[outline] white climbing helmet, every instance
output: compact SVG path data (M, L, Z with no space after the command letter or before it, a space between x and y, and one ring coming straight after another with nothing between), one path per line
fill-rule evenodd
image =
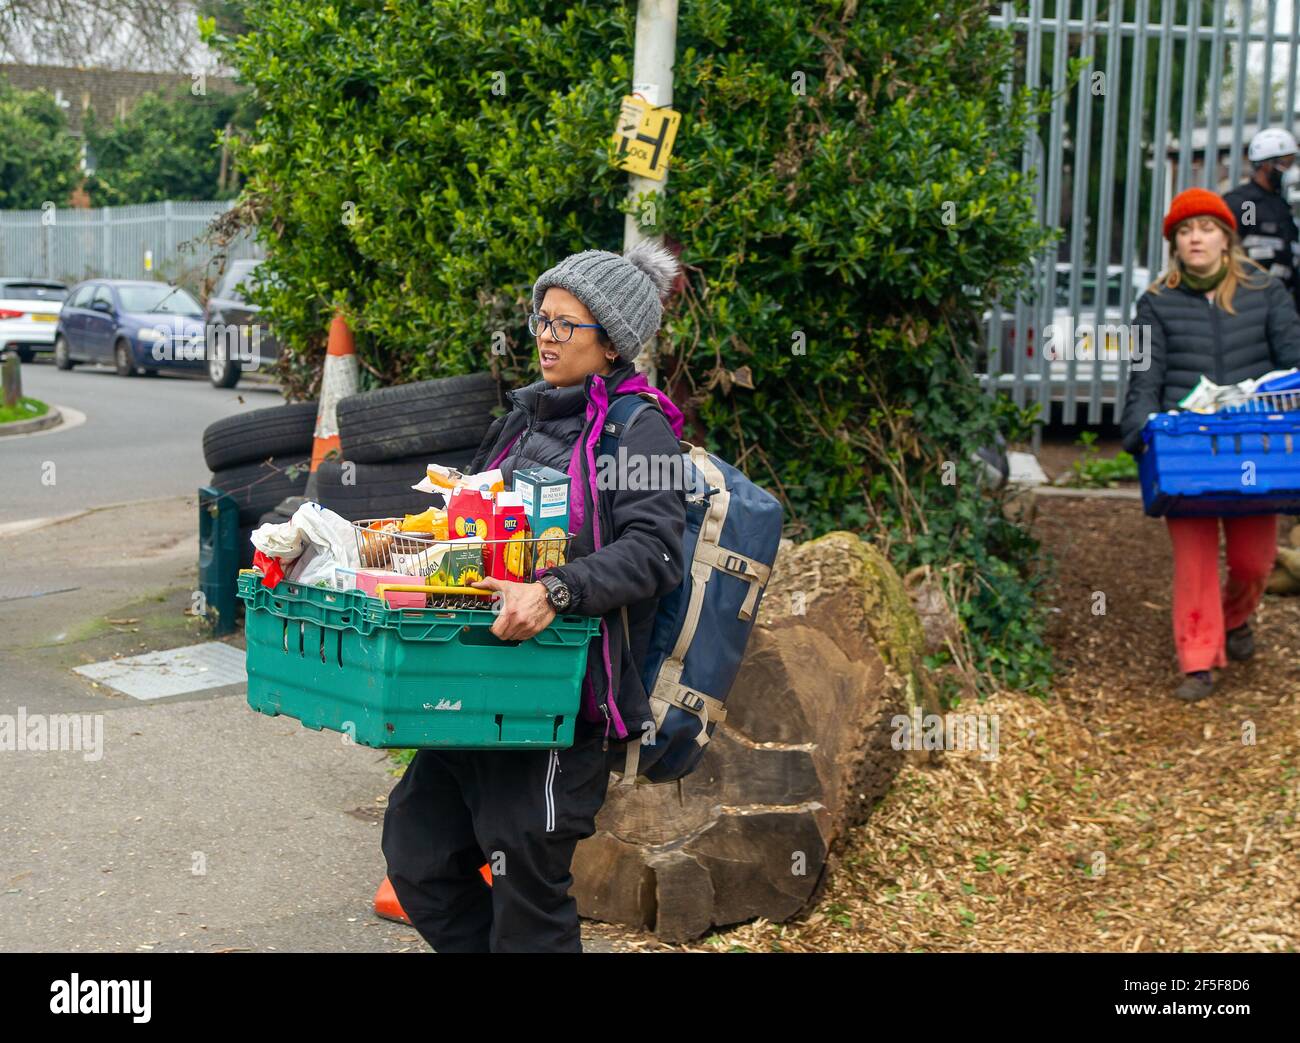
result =
M1267 128L1258 132L1251 140L1248 150L1249 160L1253 163L1259 163L1267 160L1295 154L1300 151L1300 146L1292 134L1281 128Z

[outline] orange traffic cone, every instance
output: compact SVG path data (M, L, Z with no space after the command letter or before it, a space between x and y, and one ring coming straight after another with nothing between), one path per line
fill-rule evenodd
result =
M373 908L376 914L383 918L398 922L410 924L410 920L402 908L389 879L385 876L375 895Z
M375 913L380 917L394 921L410 924L410 919L402 908L389 879L385 876L378 889L375 896L373 906ZM488 887L492 885L492 874L488 865L484 864L479 871Z
M341 448L337 417L337 406L340 399L358 393L359 368L353 335L342 315L335 315L330 326L326 359L322 379L310 470L314 473L327 454Z

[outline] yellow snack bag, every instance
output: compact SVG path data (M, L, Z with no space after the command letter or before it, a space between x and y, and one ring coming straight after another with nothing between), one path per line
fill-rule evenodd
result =
M414 515L409 514L405 516L400 526L402 532L425 533L430 534L436 539L447 539L447 511L430 506L425 512Z

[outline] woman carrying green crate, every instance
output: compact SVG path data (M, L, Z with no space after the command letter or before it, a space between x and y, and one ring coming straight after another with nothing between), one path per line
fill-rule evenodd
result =
M1142 368L1135 364L1121 420L1125 448L1136 455L1144 450L1143 430L1151 413L1175 409L1204 375L1219 385L1228 385L1300 364L1300 325L1290 293L1243 253L1233 213L1220 197L1205 189L1191 188L1174 197L1162 228L1170 244L1170 267L1137 301L1137 326L1150 329L1150 357ZM1174 694L1187 702L1203 699L1213 691L1212 668L1226 666L1227 659L1247 660L1255 653L1250 618L1258 604L1276 556L1277 515L1266 514L1231 517L1171 517L1166 519L1174 551L1173 627L1182 680ZM1219 588L1219 529L1222 520L1228 570L1226 586Z
M592 250L569 256L536 280L529 323L543 379L511 393L512 409L489 429L470 468L474 472L499 466L508 485L516 468L547 466L569 474L572 545L568 561L530 584L484 579L478 585L501 593L500 612L492 631L503 640L526 640L545 628L559 613L599 616L602 629L590 648L573 747L562 750L420 750L390 797L381 841L394 891L406 914L428 943L439 952L582 951L570 867L578 840L595 833L594 820L606 797L610 744L638 740L653 716L639 675L659 599L682 582L685 499L682 489L640 487L646 483L598 481L594 456L610 402L619 394L654 394L661 408L642 410L618 441L632 474L639 456L653 474L656 462L678 456L682 417L672 402L635 371L632 361L660 328L663 304L680 268L665 248L646 241L622 255ZM484 863L492 870L490 886L479 874Z

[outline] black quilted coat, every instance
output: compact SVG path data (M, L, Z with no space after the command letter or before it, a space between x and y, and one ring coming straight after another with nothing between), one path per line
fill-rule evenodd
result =
M1140 371L1134 366L1121 419L1124 448L1135 454L1144 450L1141 434L1149 414L1178 408L1178 404L1204 375L1219 385L1228 385L1278 369L1300 366L1300 322L1291 296L1277 280L1256 271L1252 287L1239 281L1232 303L1236 314L1228 314L1201 294L1181 286L1146 291L1138 301L1135 321L1139 328L1150 325L1150 367Z

